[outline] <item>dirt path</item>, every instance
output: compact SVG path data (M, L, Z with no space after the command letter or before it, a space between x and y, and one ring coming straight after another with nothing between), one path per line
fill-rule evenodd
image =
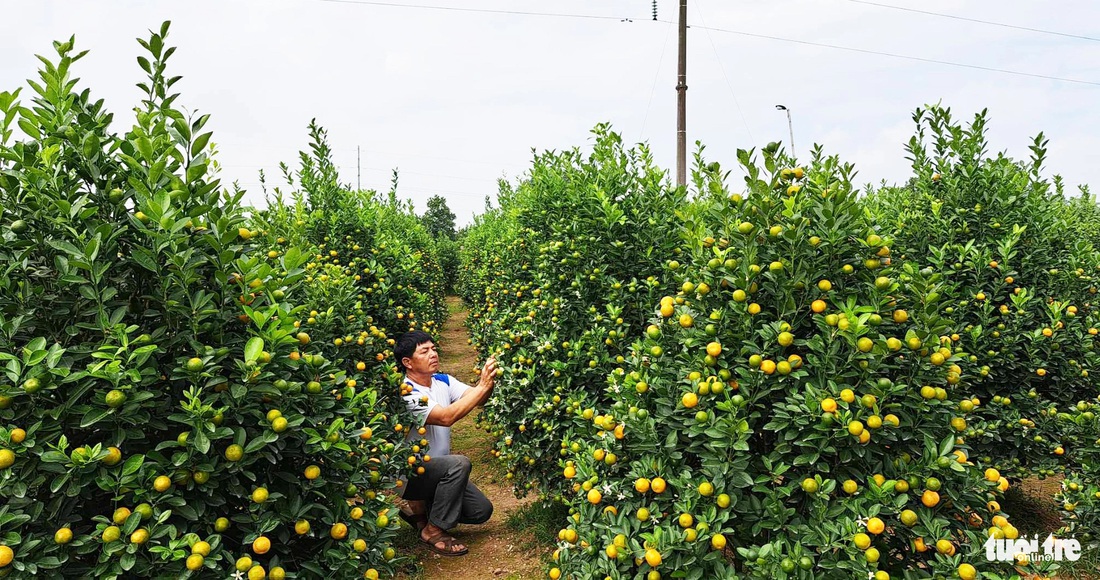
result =
M489 579L522 580L542 578L541 565L530 534L518 532L507 525L508 516L530 500L517 500L490 452L492 437L475 427L477 410L452 426L452 453L468 455L473 466L471 479L485 494L494 506L494 512L488 523L477 526L459 525L453 535L469 547L469 554L461 557L441 557L417 542L415 533L406 526L398 541L401 551L416 558L422 565L421 573L402 576L407 579L440 580L472 580ZM477 362L475 350L468 344L468 336L464 326L467 313L458 297L448 297L448 318L438 338L441 349L441 372L447 372L469 384L476 383L477 377L473 370Z

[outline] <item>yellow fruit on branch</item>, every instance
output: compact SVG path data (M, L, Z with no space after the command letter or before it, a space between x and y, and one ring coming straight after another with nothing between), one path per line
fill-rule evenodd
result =
M132 513L130 509L125 507L120 507L113 512L112 521L119 526L123 525Z
M711 537L711 545L713 549L718 550L723 550L727 544L727 540L724 535L720 534L716 534Z
M193 544L191 550L192 554L198 554L204 556L208 556L211 550L211 546L208 542L200 540Z
M225 457L228 461L232 462L236 462L241 460L243 456L244 451L242 446L235 444L231 444L233 445L228 446L225 452Z
M205 560L204 556L201 554L193 554L188 556L185 562L186 568L191 571L198 571L204 566Z
M8 469L14 465L15 461L15 455L13 451L9 449L0 449L0 470Z
M144 544L148 540L149 536L149 531L143 528L139 528L132 533L130 537L131 543L139 545Z
M271 541L266 537L261 535L254 540L252 544L252 549L255 554L262 555L267 553L271 547Z
M857 548L861 550L866 550L870 547L871 543L871 537L864 533L858 533L853 537L853 541Z
M950 556L954 555L956 550L954 544L950 541L946 539L939 539L935 544L937 552L944 555Z
M698 396L693 392L689 392L682 395L681 402L685 408L694 408L698 403Z
M67 544L71 542L73 538L73 533L71 529L67 527L59 528L55 533L54 538L55 543L61 545Z

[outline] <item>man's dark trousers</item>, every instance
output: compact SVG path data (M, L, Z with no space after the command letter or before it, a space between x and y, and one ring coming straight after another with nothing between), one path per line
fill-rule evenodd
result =
M423 464L425 470L423 474L410 477L402 498L413 501L426 500L429 522L444 530L453 529L458 523L469 524L480 524L489 520L493 511L493 506L483 493L469 479L471 468L470 460L465 455L447 455L443 456L432 456L428 462Z

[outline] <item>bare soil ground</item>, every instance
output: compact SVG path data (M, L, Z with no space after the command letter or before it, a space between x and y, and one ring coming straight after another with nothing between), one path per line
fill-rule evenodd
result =
M485 579L524 580L541 578L540 549L534 548L535 538L528 532L518 533L506 525L509 516L530 501L516 498L496 460L489 452L492 444L491 436L475 427L476 411L452 426L452 452L469 456L473 467L471 479L486 495L494 505L493 517L486 523L478 526L460 525L453 531L456 538L469 547L469 554L459 557L445 557L436 554L419 542L415 531L404 525L397 543L400 551L415 558L420 564L419 569L410 571L399 577L410 580L476 580ZM441 372L446 372L471 385L478 379L474 369L478 362L475 351L468 343L468 336L464 326L467 313L458 297L448 297L449 317L438 338L441 352Z

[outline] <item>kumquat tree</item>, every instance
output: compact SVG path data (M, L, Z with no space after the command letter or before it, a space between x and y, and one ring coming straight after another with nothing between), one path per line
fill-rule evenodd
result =
M968 321L966 308L982 289L961 263L996 267L972 237L953 246L937 232L966 232L966 225L926 224L941 215L964 215L976 201L931 195L933 209L918 207L923 173L932 188L947 181L920 152L920 136L912 143L918 177L908 186L862 198L853 184L854 168L816 149L808 166L798 166L773 144L759 153L739 152L746 187L732 190L720 166L697 158L693 199L681 202L672 216L654 212L642 228L657 240L676 239L674 248L652 246L646 260L664 266L653 274L649 316L623 330L611 326L585 343L591 323L633 303L614 294L618 280L607 278L597 300L582 298L593 281L591 265L560 275L545 257L559 250L547 227L525 231L520 223L568 213L563 209L503 204L467 234L467 299L484 305L474 329L483 350L512 361L502 380L526 403L503 412L487 406L485 425L499 440L498 455L524 484L564 503L570 511L548 571L550 578L772 577L785 578L1007 578L1058 567L1045 562L989 562L982 548L987 538L1018 539L1020 532L1003 509L1004 493L1026 476L1064 475L1060 497L1072 531L1088 542L1095 515L1096 390L1087 380L1094 334L1089 319L1093 247L1085 240L1070 247L1049 246L1069 224L1066 201L1041 184L1028 187L1027 173L1038 179L1038 169L986 157L982 138L944 129L935 142L941 147L971 147L970 168L949 170L975 181L959 187L959 196L991 195L990 181L1028 190L1000 206L1010 212L1001 261L1011 260L1025 224L1019 215L1052 221L1031 226L1041 237L1023 243L1073 264L1065 283L1048 282L1077 301L1035 310L1053 329L1076 329L1053 359L1074 371L1040 399L1029 383L1044 373L1001 368L996 382L982 359L999 355L968 343L984 332L997 339L997 323ZM1011 365L1022 365L1051 333L1013 331ZM610 257L607 245L586 254L577 237L558 261ZM576 306L591 305L588 319L563 317L561 303ZM576 383L586 370L611 368L602 382ZM588 369L573 344L599 345L600 339L614 352L587 346ZM579 180L568 180L551 199L561 204ZM1017 412L1010 401L1057 398ZM537 157L534 171L517 192L542 181ZM560 347L575 369L558 374ZM977 257L944 263L950 252L973 252ZM1069 441L1080 447L1066 461L1064 444ZM1047 267L1035 277L1058 277L1059 269ZM1020 208L1025 197L1045 210Z
M5 366L0 392L0 575L86 577L227 576L235 570L254 578L387 575L396 571L394 478L408 471L405 415L392 365L391 334L438 318L442 286L428 246L420 254L402 253L413 241L377 230L356 238L367 249L349 248L350 263L371 272L353 275L323 253L327 243L309 235L309 224L328 219L367 229L402 213L397 209L320 205L290 223L303 233L283 239L262 213L250 219L237 191L227 192L217 180L206 116L182 114L165 67L175 49L165 44L168 24L140 43L147 53L137 60L148 76L134 126L121 134L112 129L113 116L70 76L82 55L71 41L55 43L56 58L47 59L26 105L18 92L0 93L0 194L3 200L0 289L0 356ZM323 181L324 169L306 164L301 173L308 196L355 197Z

